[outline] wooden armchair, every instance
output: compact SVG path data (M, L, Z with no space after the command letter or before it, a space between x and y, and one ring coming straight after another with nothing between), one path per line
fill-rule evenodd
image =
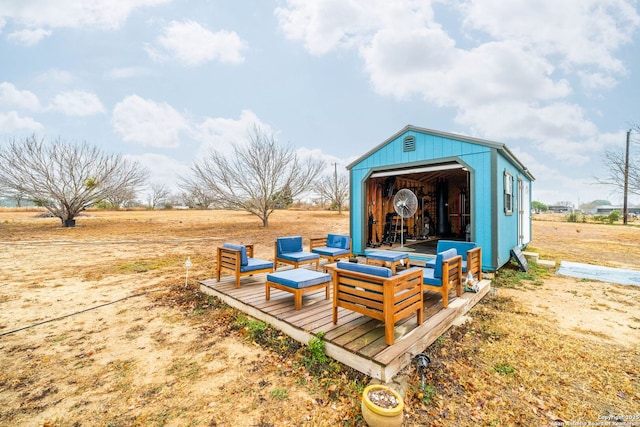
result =
M466 252L466 270L463 264L463 273L470 272L473 278L478 281L482 280L482 247L478 246Z
M480 246L477 246L475 242L458 241L450 240L440 240L437 242L436 253L440 253L453 248L462 258L462 272L466 274L469 270L476 280L482 280L482 250ZM426 263L426 267L435 268L435 260L431 260Z
M260 273L269 273L273 272L274 262L253 258L254 248L254 244L242 245L238 245L229 243L225 243L222 247L217 247L217 254L216 277L218 282L220 281L221 273L223 270L235 275L236 283L236 288L240 288L240 277Z
M394 326L397 321L412 315L416 313L418 325L423 322L422 268L407 269L396 275L392 275L390 268L345 262L338 262L336 267L333 271L333 323L337 324L339 307L345 308L384 322L385 330L385 341L387 345L394 345Z
M312 253L316 253L322 258L326 258L329 263L334 263L337 259L344 258L349 258L352 256L351 247L351 238L347 235L333 234L329 234L325 237L313 238L310 239L310 250Z
M443 308L447 308L450 289L455 289L457 297L462 296L462 256L458 255L455 249L450 249L437 254L434 268L423 268L423 283L422 287L423 291L434 291L442 294L442 300Z
M290 237L281 237L276 239L274 250L274 266L276 269L279 263L290 264L297 268L302 264L316 264L316 270L318 270L320 257L319 254L306 251L303 250L302 236L292 236Z

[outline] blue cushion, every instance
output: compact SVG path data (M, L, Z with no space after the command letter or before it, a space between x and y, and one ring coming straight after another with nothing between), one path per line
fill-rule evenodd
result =
M408 254L405 252L392 251L388 250L382 251L370 251L365 254L367 258L384 261L391 262L399 261L408 257Z
M278 258L281 259L297 262L312 260L320 258L318 254L304 251L298 252L288 252L279 254Z
M300 252L303 250L302 245L302 236L293 236L291 237L282 237L277 239L278 254L293 252Z
M331 275L326 273L321 273L316 271L304 269L293 269L284 271L267 274L267 280L276 283L293 288L303 288L331 281Z
M240 271L244 272L267 269L268 268L273 268L273 262L255 258L248 258L248 264L244 266L241 266Z
M378 276L379 277L388 278L392 277L391 269L384 267L362 264L346 262L337 262L337 268L356 272Z
M466 261L466 255L467 251L476 247L476 243L474 242L459 241L445 240L438 240L437 245L436 252L443 252L447 250L452 248L456 249L457 253L461 255L463 260Z
M442 286L442 283L441 278L438 278L434 277L434 274L435 270L431 268L423 268L423 283L427 285L438 286Z
M312 250L313 253L316 253L320 255L329 256L336 256L345 255L349 254L349 250L335 247L322 246L324 247L317 247L313 249Z
M247 255L246 248L244 245L240 245L229 243L224 243L223 246L225 248L241 251L241 266L245 266L248 265L248 259Z
M328 234L326 246L332 248L337 248L345 250L350 250L350 240L349 236L345 235L335 234Z
M436 257L436 262L434 270L434 278L442 278L442 265L443 261L450 259L458 255L456 249L452 248L445 251L438 253Z
M430 259L425 262L425 267L430 268L435 268L436 260L435 256L434 258Z

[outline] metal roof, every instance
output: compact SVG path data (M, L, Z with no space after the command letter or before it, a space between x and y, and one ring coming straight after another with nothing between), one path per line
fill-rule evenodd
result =
M484 146L498 150L524 174L532 181L535 179L531 173L506 146L505 144L458 134L451 133L415 126L409 124L393 135L346 166L346 169L350 170L357 164L386 145L397 139L401 135L410 131L451 139L468 142Z

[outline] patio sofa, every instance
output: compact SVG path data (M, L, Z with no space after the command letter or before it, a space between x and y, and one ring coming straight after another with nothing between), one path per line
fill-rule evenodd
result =
M221 273L223 270L235 275L236 283L236 288L240 288L240 277L264 272L269 273L273 271L274 263L270 261L259 259L253 257L254 251L254 244L242 245L228 243L224 243L222 247L217 247L217 254L216 277L218 282L220 281Z
M352 256L351 247L351 239L349 235L333 234L329 233L326 237L314 238L310 238L310 251L317 254L322 258L326 258L330 264L341 258L349 258Z
M290 264L297 268L302 264L316 264L316 269L318 271L320 255L316 253L309 252L303 250L302 236L290 236L277 238L274 251L274 269L277 269L279 263Z
M443 309L448 307L448 298L450 290L454 288L458 297L462 295L462 256L457 254L456 249L452 248L437 254L435 259L434 268L426 267L422 268L423 272L423 283L422 287L423 291L433 291L441 293Z
M455 249L457 253L462 256L462 272L466 274L468 270L476 280L482 280L482 249L473 242L446 240L440 240L437 242L436 253L440 253L451 249ZM435 259L426 263L426 267L435 268Z
M345 262L338 262L333 272L333 324L338 322L338 308L344 308L384 322L385 331L385 344L394 345L394 326L397 321L416 314L418 325L423 322L422 268L409 268L394 276L389 268L364 264L360 264Z

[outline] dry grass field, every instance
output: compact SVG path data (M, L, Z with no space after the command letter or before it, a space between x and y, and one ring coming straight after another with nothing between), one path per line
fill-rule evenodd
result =
M77 219L76 228L62 228L58 219L40 217L37 210L0 210L0 426L201 426L362 425L358 397L368 378L329 362L320 371L309 366L309 352L272 331L255 333L256 323L198 291L197 281L214 276L215 248L225 241L256 243L256 256L271 259L276 236L299 234L306 237L349 231L348 214L306 211L276 211L265 230L258 219L240 211L89 211ZM407 369L406 425L557 425L561 422L596 422L612 416L640 417L640 320L638 288L561 277L540 269L524 275L507 266L495 280L496 291L470 312L470 321L449 331L424 352L433 359L423 383L413 367ZM565 223L547 216L534 218L532 247L546 259L578 261L640 270L640 226ZM186 284L184 262L189 256L193 264Z

